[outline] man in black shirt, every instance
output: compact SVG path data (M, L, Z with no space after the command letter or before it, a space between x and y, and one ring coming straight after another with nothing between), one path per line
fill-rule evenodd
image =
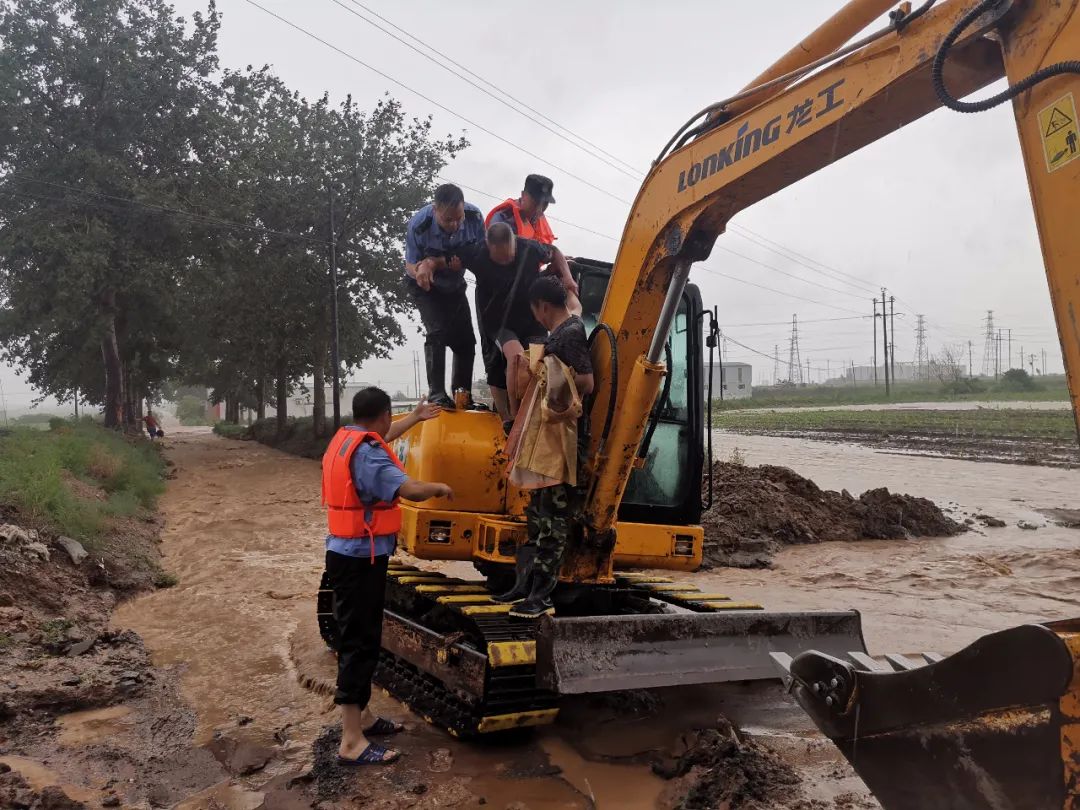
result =
M530 308L528 291L532 283L550 262L552 272L560 277L567 288L576 291L577 285L573 280L566 259L558 248L518 237L506 223L496 222L489 227L485 241L464 255L463 266L474 274L476 281L475 302L481 337L481 346L488 382L496 407L504 421L513 418L524 389L515 388L518 367L525 364L524 352L529 344L542 342L547 330L536 321Z
M516 557L516 577L514 587L507 593L495 597L496 602L513 604L509 615L524 618L534 618L554 611L550 597L558 583L561 566L576 523L580 521L583 499L580 487L565 481L551 486L534 489L526 513L528 528L526 542L519 547ZM594 374L584 325L580 317L568 310L568 293L558 279L547 275L533 281L529 291L532 312L537 321L549 331L543 355L556 357L572 370L577 394L586 397L594 389ZM567 412L553 402L554 388L549 378L547 407ZM581 468L579 446L577 468ZM582 439L579 422L579 445ZM569 481L579 480L577 474Z

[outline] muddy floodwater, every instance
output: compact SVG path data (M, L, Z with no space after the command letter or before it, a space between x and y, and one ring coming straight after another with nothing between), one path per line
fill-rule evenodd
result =
M317 640L312 605L322 566L323 515L319 506L318 465L252 443L225 440L207 433L188 432L171 435L167 453L178 469L164 497L164 568L178 576L179 585L128 602L115 613L114 625L140 632L157 665L179 672L183 696L197 712L196 743L209 743L223 730L275 745L281 753L256 780L232 780L188 801L182 807L260 807L260 780L307 767L313 741L336 719L326 693L334 665ZM1080 471L887 455L864 447L717 433L716 457L728 458L737 446L748 464L785 464L825 488L858 492L880 486L933 499L958 520L984 513L1006 522L1004 529L978 528L955 538L824 544L783 549L773 570L713 570L685 578L774 609L859 608L871 652L952 651L986 632L1030 621L1080 615L1080 530L1056 525L1042 510L1080 508ZM813 798L859 802L840 806L872 807L865 790L774 683L664 690L660 713L596 698L567 701L556 726L508 745L462 744L421 722L383 694L375 698L378 710L407 720L403 763L365 777L374 793L420 775L431 807L551 808L647 808L672 806L671 786L651 773L650 756L677 746L683 732L710 726L723 714L797 765ZM125 726L132 719L118 710L71 719L62 731L73 740ZM471 576L471 566L453 563L442 569Z

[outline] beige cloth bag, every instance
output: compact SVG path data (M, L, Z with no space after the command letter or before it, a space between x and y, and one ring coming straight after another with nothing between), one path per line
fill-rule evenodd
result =
M530 351L530 369L533 375L508 440L508 479L514 486L528 490L543 488L564 483L577 486L577 442L578 420L582 413L582 401L575 384L573 371L555 356L543 356L543 346L531 346Z

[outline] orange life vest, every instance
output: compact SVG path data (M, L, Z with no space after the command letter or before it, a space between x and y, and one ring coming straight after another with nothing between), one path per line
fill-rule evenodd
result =
M520 205L518 199L508 199L493 208L485 220L485 227L489 227L495 215L508 210L512 213L515 224L515 232L518 236L534 240L543 244L552 245L556 239L545 216L541 214L534 225L522 216Z
M322 501L327 510L329 534L343 538L368 538L371 546L371 555L374 559L374 537L397 534L401 527L401 512L398 498L389 503L380 501L366 506L359 498L351 475L351 458L362 443L373 441L381 447L400 470L404 468L397 456L377 433L342 427L331 440L322 460ZM371 515L370 524L365 516L369 511Z

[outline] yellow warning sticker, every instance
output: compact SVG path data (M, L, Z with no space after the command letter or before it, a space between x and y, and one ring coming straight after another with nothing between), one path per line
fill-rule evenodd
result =
M1048 171L1053 172L1080 157L1080 125L1078 125L1076 107L1073 94L1069 93L1046 107L1039 113L1038 119Z

